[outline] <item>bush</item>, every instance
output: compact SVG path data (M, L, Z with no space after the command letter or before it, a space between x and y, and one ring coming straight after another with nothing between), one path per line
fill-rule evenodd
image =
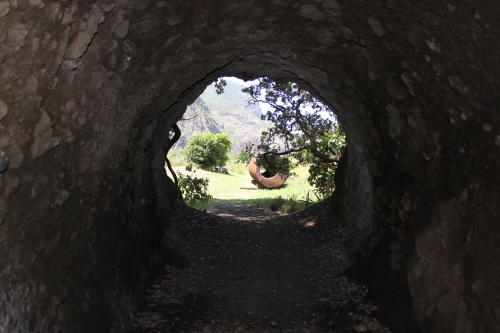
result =
M306 206L305 202L299 201L293 196L288 198L288 199L283 205L280 210L283 214L290 214L301 210L305 208Z
M201 177L197 177L193 174L189 175L185 175L179 172L178 173L178 185L182 193L184 201L188 203L193 204L197 201L206 202L211 201L212 197L208 192L209 179Z
M279 211L284 214L290 214L298 211L303 209L308 206L303 200L297 200L296 196L293 195L288 197L286 200L281 197L270 200L267 204L268 208L273 211Z
M301 163L305 165L309 164L309 174L308 183L316 188L315 194L323 198L331 196L335 188L334 179L337 163L323 163L317 158L307 151L302 151L297 157ZM344 132L340 126L334 126L330 131L325 133L318 145L321 150L330 152L333 155L342 155L346 149L346 140Z
M205 170L213 170L213 167L224 166L228 159L228 153L232 145L231 140L227 134L221 133L217 134L209 133L201 134L194 137L188 142L186 149L186 159L190 162Z

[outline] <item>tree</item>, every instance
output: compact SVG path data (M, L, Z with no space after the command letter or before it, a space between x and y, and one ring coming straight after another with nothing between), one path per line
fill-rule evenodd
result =
M231 140L227 134L223 133L216 134L210 133L204 133L206 134L201 134L194 137L187 143L186 150L186 157L188 161L195 164L203 169L208 170L218 166L222 166L228 161L228 153L232 145Z
M258 149L261 163L269 162L268 156L295 156L300 163L310 163L310 170L309 182L317 188L322 196L330 195L333 189L333 175L336 163L345 149L345 137L341 128L337 123L334 114L329 108L308 92L302 89L295 83L289 82L281 83L268 78L261 78L258 83L241 90L249 95L249 103L261 103L268 104L272 110L263 115L262 119L270 121L273 125L268 131L262 133L261 141ZM274 159L274 163L278 163L278 169L289 168L290 164L288 159Z
M324 198L328 197L333 194L333 190L335 189L334 179L337 163L324 163L308 151L304 150L296 156L300 163L309 165L309 173L308 182L316 188L317 194ZM341 155L345 150L346 144L345 135L340 126L334 126L331 131L325 133L318 145L319 149L322 151L327 151L334 155Z

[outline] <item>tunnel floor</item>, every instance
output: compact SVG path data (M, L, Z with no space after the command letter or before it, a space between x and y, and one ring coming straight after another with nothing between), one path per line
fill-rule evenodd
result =
M180 207L177 213L177 223L183 227L166 242L172 261L163 267L155 280L146 290L147 303L134 317L132 332L377 332L391 332L383 323L383 313L367 296L368 290L348 277L345 272L350 266L344 247L344 230L338 220L332 223L331 209L327 203L318 204L298 213L282 216L267 210L246 206L230 205L219 202L206 213L187 206ZM190 239L188 243L180 239Z

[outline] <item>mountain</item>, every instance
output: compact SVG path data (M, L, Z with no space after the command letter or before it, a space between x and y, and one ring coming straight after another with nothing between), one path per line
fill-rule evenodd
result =
M247 95L241 91L246 85L230 80L226 80L228 85L224 87L224 93L220 95L216 94L214 85L207 87L203 94L199 96L197 100L187 108L186 112L183 117L184 120L178 123L182 133L181 138L174 147L179 148L184 148L187 142L196 135L208 132L215 133L226 133L233 140L233 146L232 151L240 151L240 142L257 141L260 137L262 132L270 126L268 122L261 120L262 110L258 104L254 105L249 105Z
M223 132L222 127L216 120L208 107L201 97L198 97L194 103L188 106L182 120L178 124L182 134L180 138L174 146L174 150L176 148L180 149L184 148L189 140L196 135L209 132L215 134Z
M224 88L224 93L220 95L216 93L214 85L209 85L201 96L210 109L219 112L231 112L235 110L245 110L245 113L251 112L259 121L262 114L261 108L259 104L248 104L249 99L247 94L243 93L241 90L246 87L244 84L228 79L226 80L227 84Z

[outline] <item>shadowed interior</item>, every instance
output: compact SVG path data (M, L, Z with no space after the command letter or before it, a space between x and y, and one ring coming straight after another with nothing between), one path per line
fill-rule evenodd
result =
M348 137L347 171L340 177L335 198L339 213L349 227L349 250L358 270L392 302L408 306L423 332L500 332L499 198L500 122L497 106L499 101L498 5L494 0L441 3L426 1L348 1L344 0L260 1L175 1L9 1L0 2L0 306L0 330L8 332L125 332L145 281L160 258L158 251L163 233L175 228L172 202L180 194L165 174L164 158L169 129L181 118L186 107L217 77L234 76L246 80L264 76L296 82L334 109Z

